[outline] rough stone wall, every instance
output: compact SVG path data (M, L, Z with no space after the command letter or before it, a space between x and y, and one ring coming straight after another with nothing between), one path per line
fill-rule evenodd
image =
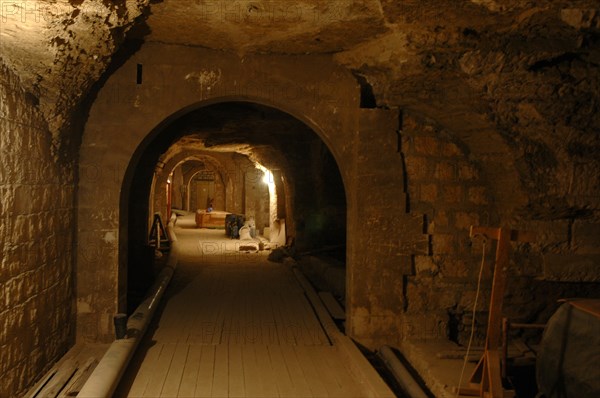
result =
M500 215L497 206L498 197L494 192L489 176L483 172L479 162L473 159L466 146L449 132L424 118L404 112L402 139L402 152L405 163L408 194L408 209L411 214L425 214L427 232L431 238L430 252L426 255L415 255L414 260L414 274L408 276L405 288L405 309L402 335L406 338L449 338L463 344L469 337L482 251L482 239L469 239L469 225L504 226L536 232L536 242L532 244L513 244L507 290L505 297L504 314L514 321L544 323L557 307L557 300L566 297L599 297L598 283L584 283L594 280L598 253L598 224L589 214L573 219L563 219L559 213L551 220L542 220L534 213ZM486 256L480 298L475 315L476 327L476 340L481 343L485 336L495 250L495 242L486 242ZM562 278L548 277L549 267L562 272ZM520 188L506 185L505 191Z
M522 32L502 36L486 31L479 38L480 46L462 54L458 62L469 87L483 93L482 99L487 103L499 130L517 159L516 166L529 199L530 217L546 218L549 213L555 213L552 217L575 216L574 212L598 208L600 197L599 162L598 157L600 120L598 59L600 55L597 44L598 39L597 10L563 9L558 12L534 10L522 18Z
M373 349L385 344L399 344L406 323L402 316L406 303L404 288L406 275L412 274L412 256L428 254L428 237L424 232L423 214L411 214L407 212L407 196L402 155L399 151L399 115L397 110L371 109L359 109L359 131L352 144L357 154L351 167L355 177L347 190L348 214L347 288L346 305L349 313L346 331L363 344Z
M598 104L599 14L597 1L569 1L537 1L535 5L525 2L503 2L502 7L483 7L483 1L459 4L383 1L383 10L394 32L335 55L338 61L360 75L371 85L378 105L417 111L435 120L468 146L471 154L490 178L500 213L517 218L514 210L525 211L525 217L550 221L560 213L567 218L576 218L578 213L598 210L598 133L599 119Z
M0 282L0 397L18 396L55 361L64 353L74 341L73 283L72 274L73 239L74 218L73 214L74 164L63 157L55 157L51 134L32 97L25 93L16 77L2 66L0 70Z
M265 227L270 227L270 218L269 193L268 186L262 181L263 177L263 172L255 168L251 169L246 169L243 182L244 186L244 196L243 200L244 204L244 213L246 217L253 217L255 220L257 231L262 234Z
M250 155L251 159L264 166L272 172L275 187L273 191L276 198L276 203L269 203L269 214L268 216L271 222L280 219L285 219L286 239L291 239L296 241L297 232L296 228L297 210L295 206L297 193L296 187L297 183L297 178L294 172L294 168L289 166L293 162L290 151L276 145L274 146L266 146L256 147Z
M470 160L464 147L446 132L420 118L405 114L403 118L402 143L402 153L406 167L409 213L424 214L426 221L426 232L431 236L430 254L414 256L414 275L408 276L405 291L406 306L403 338L443 338L449 336L462 343L468 335L482 250L481 241L469 239L469 226L474 225L492 226L497 224L497 217L494 213L493 199L487 185L487 181L478 164ZM487 249L488 258L481 298L479 302L477 319L484 323L490 286L490 265L494 262Z
M73 344L75 335L73 257L75 219L74 214L75 152L73 148L80 140L76 131L80 111L74 111L111 60L112 54L135 19L140 16L148 2L64 1L40 1L2 2L0 29L0 186L0 248L1 252L0 291L0 397L18 397ZM97 246L83 244L86 260L100 255Z
M172 187L172 208L177 209L183 209L183 194L184 190L182 189L183 185L183 176L181 167L177 167L173 170Z
M149 0L106 1L102 0L75 1L63 0L53 1L40 0L36 1L3 1L1 10L2 56L7 66L20 75L23 85L39 98L39 108L50 126L57 145L71 139L69 130L63 127L70 122L71 112L85 96L91 87L105 70L118 46L122 41L125 34L148 6Z

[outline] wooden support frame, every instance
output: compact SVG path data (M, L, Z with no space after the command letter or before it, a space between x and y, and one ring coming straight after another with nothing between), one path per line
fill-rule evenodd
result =
M168 249L169 243L169 237L165 228L158 213L154 214L154 215L152 226L149 235L149 243L155 246L156 250L161 250L163 242Z
M486 341L483 354L469 380L469 387L465 388L459 387L459 393L463 395L474 396L485 398L511 398L515 396L514 391L504 390L502 383L501 352L502 336L502 309L509 264L510 241L523 242L532 242L535 238L535 233L514 230L503 228L471 226L470 231L470 237L482 236L488 239L497 241L495 264L490 301Z

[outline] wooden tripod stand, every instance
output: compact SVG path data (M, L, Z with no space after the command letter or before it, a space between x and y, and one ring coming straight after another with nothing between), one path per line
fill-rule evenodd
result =
M515 396L514 391L503 390L500 359L502 323L502 307L506 284L506 280L509 263L509 255L510 241L531 242L536 238L534 233L518 231L505 228L471 226L470 237L481 235L488 239L497 240L497 244L494 273L490 301L486 341L483 354L470 378L469 387L463 388L459 387L459 394L464 395L491 398L511 398Z
M163 248L162 243L168 248L169 241L167 232L161 220L160 216L157 212L154 216L152 225L151 230L149 236L149 243L154 246L156 250L160 250Z

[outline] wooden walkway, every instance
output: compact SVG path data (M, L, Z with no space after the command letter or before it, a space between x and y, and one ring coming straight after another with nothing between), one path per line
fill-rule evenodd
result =
M264 253L240 253L232 250L232 242L221 239L222 231L179 229L177 231L181 252L180 261L174 277L165 295L164 302L114 396L122 397L362 397L379 395L367 390L347 361L347 357L342 355L330 328L326 331L316 314L313 305L291 268L285 265L268 262ZM219 246L224 250L213 250ZM384 395L389 396L383 386Z

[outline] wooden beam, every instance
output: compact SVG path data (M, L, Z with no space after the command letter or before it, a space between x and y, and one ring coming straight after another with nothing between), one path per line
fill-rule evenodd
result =
M488 239L497 241L495 263L490 300L485 348L484 352L470 379L470 388L458 388L461 394L471 394L474 390L479 389L477 396L482 397L498 398L513 397L515 392L504 390L502 386L502 374L500 349L502 342L502 311L504 295L506 287L509 264L510 241L525 242L534 242L536 233L530 232L513 230L506 228L471 226L470 231L470 237L483 236ZM509 327L505 325L505 331Z

